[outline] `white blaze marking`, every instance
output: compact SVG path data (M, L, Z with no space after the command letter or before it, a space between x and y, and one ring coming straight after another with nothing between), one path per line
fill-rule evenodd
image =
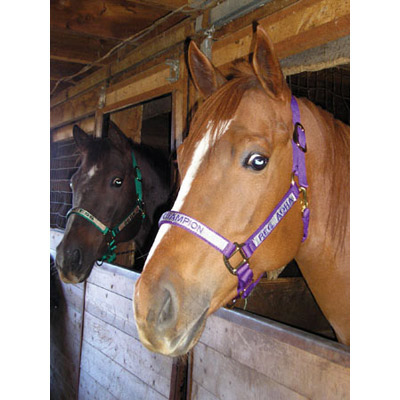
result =
M87 175L90 179L91 178L94 176L98 169L96 165L95 165L88 171Z
M183 205L185 199L191 188L192 183L203 160L205 155L218 138L219 140L229 127L231 120L227 121L219 122L217 128L217 134L215 135L213 140L211 140L211 132L212 132L214 123L210 120L207 126L207 131L203 138L198 143L194 152L192 160L181 186L176 200L172 209L172 211L179 211ZM144 269L153 255L155 250L165 235L172 226L169 224L163 224L160 228L153 243L143 269Z

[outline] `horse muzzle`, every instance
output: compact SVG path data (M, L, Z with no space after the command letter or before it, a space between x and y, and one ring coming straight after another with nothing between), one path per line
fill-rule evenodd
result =
M196 310L186 310L173 285L169 282L161 283L158 289L150 292L160 294L152 297L145 293L146 289L139 278L136 287L134 301L134 308L136 324L141 342L151 351L174 357L186 354L197 342L200 337L204 327L208 310L208 306L201 306L202 302L196 303Z
M79 248L69 249L64 248L61 243L57 250L56 260L55 264L59 274L61 280L65 283L79 283L84 281L88 276L92 268L93 262L90 265L84 262L84 256L82 252Z

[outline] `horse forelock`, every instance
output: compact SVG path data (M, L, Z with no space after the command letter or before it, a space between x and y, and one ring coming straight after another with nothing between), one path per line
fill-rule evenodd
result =
M205 134L209 134L212 145L226 132L243 96L246 91L259 85L257 79L254 75L249 75L238 72L235 77L220 88L207 99L197 112L192 122L189 137L189 141L198 142Z

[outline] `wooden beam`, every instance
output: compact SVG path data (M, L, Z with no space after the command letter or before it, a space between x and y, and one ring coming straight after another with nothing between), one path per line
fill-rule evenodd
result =
M59 0L51 3L50 14L50 24L51 28L67 29L71 31L98 36L110 39L124 39L140 31L149 26L156 20L167 14L167 10L162 10L152 6L130 2L117 2L110 0L105 0L100 2L96 0L89 0L78 2L67 2Z
M88 64L97 60L118 44L121 40L107 39L100 37L77 34L65 29L51 29L50 36L50 58L54 60L68 61L83 64ZM111 59L107 59L107 63L109 63ZM107 64L103 61L103 65Z
M187 4L189 0L127 0L127 2L132 3L145 5L154 7L159 9L164 10L172 11L178 8Z
M280 59L326 43L348 35L350 31L349 19L350 15L350 7L349 0L301 0L284 9L260 19L258 23L267 31L275 45L275 49ZM247 27L231 34L216 42L213 47L213 63L217 66L226 65L234 60L246 57L252 52L253 26Z
M94 113L98 103L101 93L101 88L95 88L90 91L84 94L65 103L59 105L52 108L50 118L50 127L55 128L70 123L78 119L84 118Z
M75 74L83 68L82 64L78 64L73 62L65 62L51 59L50 62L50 79L53 80L58 80L64 77Z
M95 121L94 117L90 117L61 127L60 128L52 129L51 134L52 142L55 142L68 139L73 137L73 126L76 124L88 134L93 134L95 130Z
M107 90L105 106L103 111L106 112L114 111L127 105L137 103L173 90L173 85L168 82L167 78L170 78L170 70L168 66L162 64L110 87Z

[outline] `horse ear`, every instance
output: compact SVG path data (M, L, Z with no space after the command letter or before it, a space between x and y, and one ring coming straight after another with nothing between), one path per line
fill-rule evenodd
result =
M109 122L108 131L108 136L113 145L123 152L131 150L130 149L130 145L129 141L125 135L119 128L115 123L110 120Z
M286 97L288 88L285 81L280 65L279 61L276 55L273 44L266 32L258 24L256 34L256 45L253 56L252 64L257 77L268 95L276 99L285 99Z
M74 139L79 151L81 152L85 152L90 144L92 138L77 125L73 125L73 135Z
M189 45L188 56L188 64L191 75L196 88L204 98L208 97L227 81L218 69L214 67L210 60L200 51L194 41L191 41Z

